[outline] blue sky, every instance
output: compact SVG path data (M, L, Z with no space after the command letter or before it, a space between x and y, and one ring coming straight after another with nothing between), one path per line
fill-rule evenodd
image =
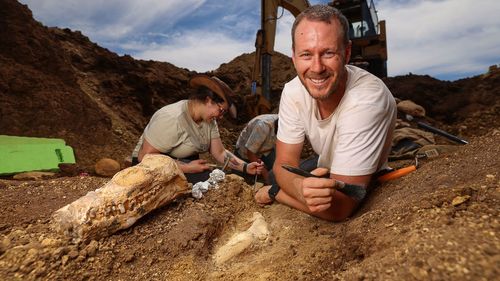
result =
M226 63L242 53L254 52L255 33L260 26L260 0L105 0L19 0L32 10L34 17L45 25L79 30L97 44L121 55L128 54L138 59L165 61L178 66L201 72L217 69L222 63ZM454 80L480 74L486 72L489 66L500 62L500 0L377 0L375 2L379 17L386 20L388 47L388 68L389 76L404 75L410 72L416 74L427 74L442 80ZM290 56L291 52L290 28L295 18L285 10L278 22L275 50ZM324 3L329 1L312 0L311 4Z

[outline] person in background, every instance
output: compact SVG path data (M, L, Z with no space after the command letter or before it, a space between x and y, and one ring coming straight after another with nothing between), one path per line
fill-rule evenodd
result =
M146 154L155 153L164 154L176 159L178 164L190 183L195 183L207 180L211 171L205 160L199 158L199 154L208 152L220 163L228 163L229 168L252 175L259 174L263 168L263 164L255 162L248 163L235 156L225 149L221 140L216 120L222 118L225 113L233 107L230 98L231 90L225 83L216 77L212 77L205 75L196 75L189 80L189 85L196 90L189 98L163 107L154 113L139 140L132 154L133 164L138 164Z
M261 188L255 195L257 203L268 204L275 200L309 214L330 221L339 221L349 217L360 204L363 198L355 198L337 190L340 181L353 185L357 190L362 189L364 195L375 173L387 167L387 163L396 117L396 106L394 98L383 82L375 76L362 69L348 64L351 53L347 19L336 9L327 5L315 5L305 10L296 18L292 28L292 60L297 73L296 77L285 85L281 97L279 108L279 126L276 145L276 159L272 170L278 184ZM328 178L306 177L299 176L282 168L283 164L297 167L306 136L310 142L313 149L319 156L317 167L311 172L316 175L328 175Z
M257 162L261 159L264 164L262 171L263 178L266 184L271 184L269 177L269 172L273 166L275 158L275 149L276 135L278 127L278 114L264 114L255 117L251 120L247 124L240 134L236 144L236 148L235 155L246 161L253 162Z

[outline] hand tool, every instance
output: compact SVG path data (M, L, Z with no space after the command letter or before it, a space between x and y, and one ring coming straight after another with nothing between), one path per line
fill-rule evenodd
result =
M253 188L255 191L258 175L258 174L256 171L254 182ZM258 159L257 162L258 163L260 164L262 161L261 159Z
M377 178L377 181L381 183L396 179L408 174L416 170L419 166L419 159L421 158L430 157L426 154L416 154L415 157L415 164L402 168L395 170L393 170L383 174ZM431 152L433 153L437 153L437 151L435 152Z
M223 168L217 164L209 163L206 164L206 165L211 168L214 169L219 168Z
M230 160L230 156L227 155L227 159L226 159L224 164L222 168L222 171L226 171L225 170L228 165Z
M357 200L357 201L361 201L366 195L366 189L363 187L358 185L348 184L338 180L335 180L335 184L334 188L338 190L348 196ZM322 176L317 176L299 168L288 165L283 164L282 167L288 171L303 177L326 178L330 178L328 173Z
M422 128L429 131L442 136L448 138L448 139L460 144L468 144L468 141L465 140L453 135L446 132L440 129L434 127L426 123L422 122L417 122L418 127Z

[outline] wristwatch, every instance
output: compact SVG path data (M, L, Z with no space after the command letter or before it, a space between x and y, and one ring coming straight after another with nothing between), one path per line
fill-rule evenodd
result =
M275 198L279 191L280 191L280 187L275 183L273 183L271 187L268 191L268 194L270 198L274 201L275 201Z

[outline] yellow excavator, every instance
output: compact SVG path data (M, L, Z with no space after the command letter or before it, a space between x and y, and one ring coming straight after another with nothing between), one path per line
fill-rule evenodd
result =
M387 58L386 35L385 21L378 21L377 13L372 0L335 0L327 3L340 10L348 19L350 26L349 34L352 44L351 64L364 68L381 78L387 76L387 68L386 64ZM261 29L257 32L255 45L256 49L255 62L252 75L251 93L245 96L245 102L248 113L252 116L271 112L271 59L274 52L274 46L279 8L288 10L295 17L311 5L307 0L261 0Z

